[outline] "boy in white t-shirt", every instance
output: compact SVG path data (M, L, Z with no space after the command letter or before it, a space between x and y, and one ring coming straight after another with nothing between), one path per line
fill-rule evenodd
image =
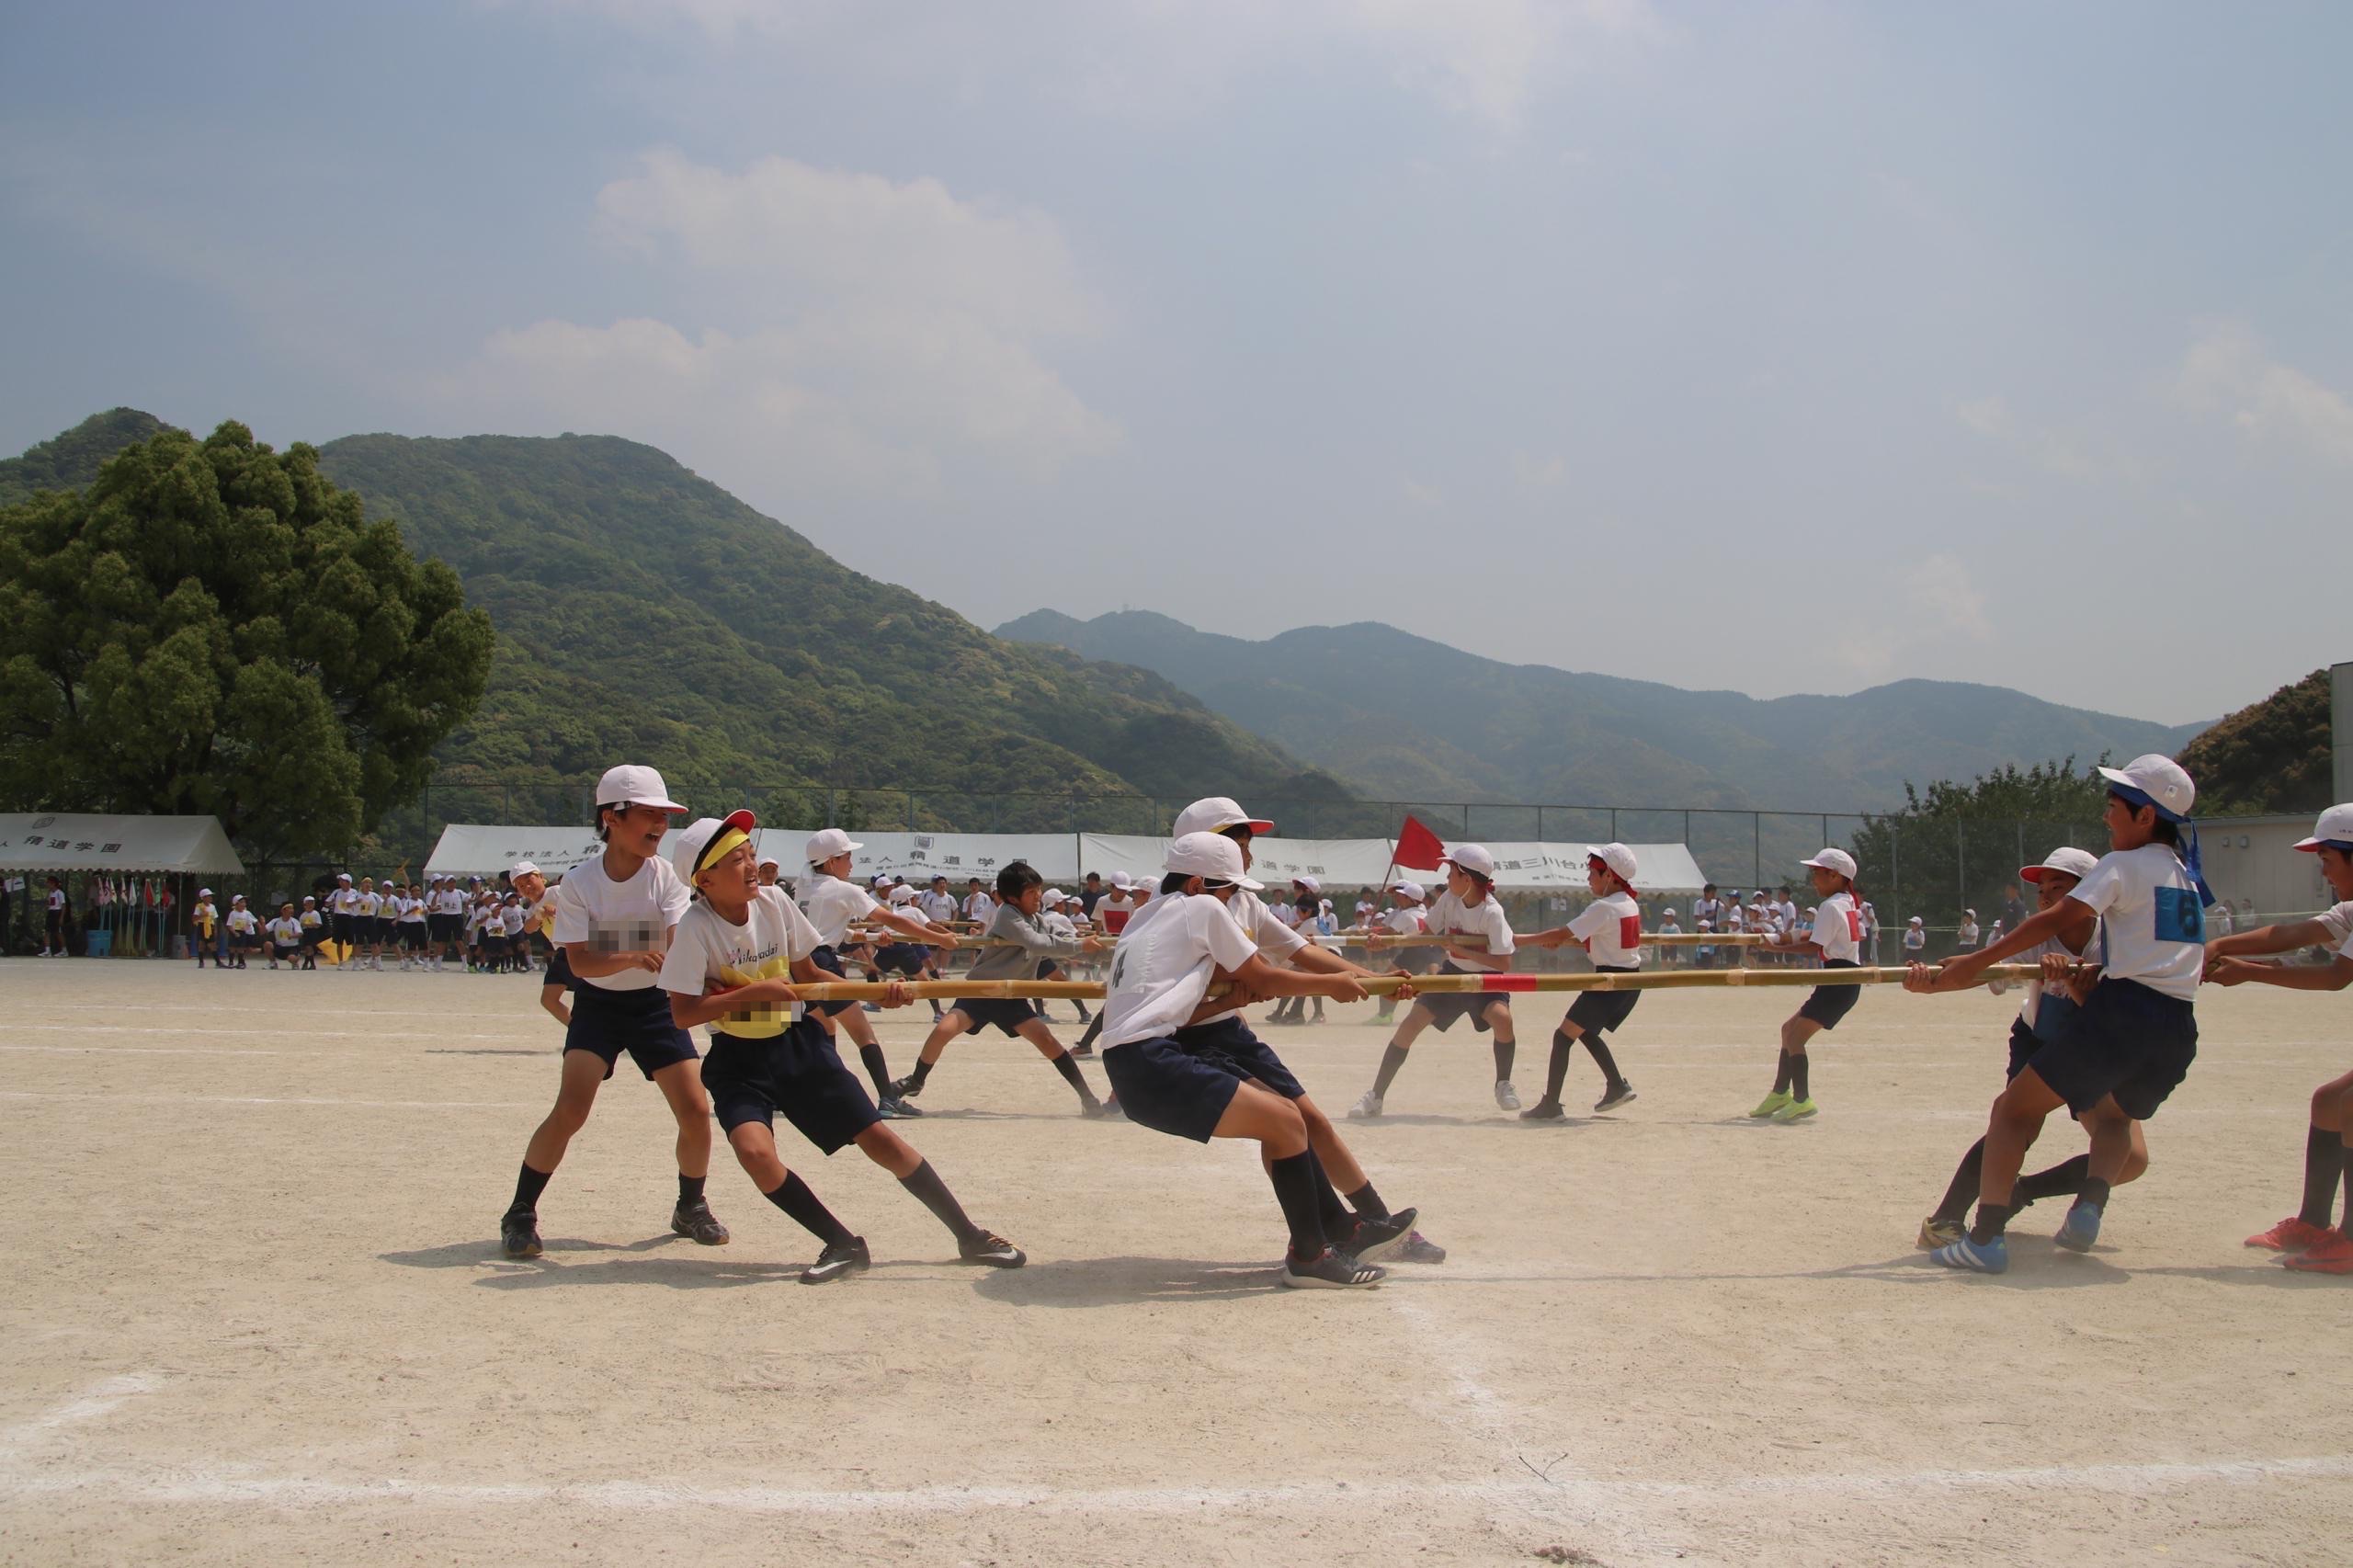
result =
M677 1028L710 1027L711 1050L702 1070L716 1118L747 1176L767 1199L821 1240L824 1251L800 1278L816 1285L871 1267L867 1243L841 1223L779 1155L773 1119L780 1113L826 1157L851 1143L893 1176L949 1229L963 1261L1018 1268L1027 1256L1006 1239L972 1222L931 1165L888 1125L838 1055L831 1037L798 1004L793 983L822 983L834 977L813 961L820 933L790 899L758 880L754 812L740 809L723 819L703 818L682 830L671 852L671 869L699 896L681 916L662 964L659 982ZM892 982L887 1006L904 1005L900 983Z
M260 922L247 906L244 895L233 895L231 909L223 921L233 959L232 967L238 970L247 969L247 955L259 945Z
M1667 906L1662 912L1657 934L1662 937L1679 937L1685 934L1678 919L1678 911L1674 906ZM1660 955L1663 966L1668 968L1681 967L1684 963L1685 949L1679 944L1664 944Z
M2321 814L2313 835L2295 845L2298 850L2317 855L2324 876L2339 902L2319 917L2222 935L2207 943L2206 982L2229 986L2251 982L2300 990L2342 990L2353 983L2353 803L2335 805ZM2321 1085L2312 1095L2301 1210L2270 1229L2247 1239L2245 1245L2280 1252L2289 1269L2341 1275L2353 1272L2353 1165L2348 1165L2345 1136L2353 1124L2353 1072ZM2287 952L2322 945L2333 949L2325 965L2285 965L2254 962L2243 955ZM2340 1183L2346 1187L2345 1217L2335 1229L2328 1223Z
M292 903L283 903L277 916L267 923L267 929L270 943L267 967L273 970L279 968L281 959L290 971L296 967L295 961L301 945L301 927Z
M553 940L563 948L577 982L555 1104L527 1146L513 1201L501 1221L502 1245L508 1257L529 1257L541 1253L535 1206L574 1137L585 1124L601 1085L624 1051L662 1093L677 1124L678 1191L670 1228L703 1245L723 1244L730 1237L705 1200L712 1109L691 1037L676 1024L657 979L675 927L689 904L690 894L659 850L672 813L685 809L670 800L659 772L640 764L608 768L596 789L595 828L604 852L570 869L557 892Z
M1130 917L1139 906L1140 901L1135 898L1129 875L1122 871L1114 871L1110 877L1110 891L1095 907L1094 917L1105 934L1115 937L1122 932Z
M927 923L906 907L885 909L867 889L850 881L855 852L864 847L840 828L826 828L811 835L804 844L804 860L808 867L796 903L819 934L821 943L812 957L818 968L846 979L841 952L853 922L866 920L892 927L912 941L928 944L940 940ZM837 1029L848 1033L872 1084L880 1112L887 1119L913 1118L922 1114L893 1095L887 1060L859 1003L843 1001L814 1005L811 1010L831 1035Z
M1279 922L1312 939L1314 935L1314 919L1321 906L1320 881L1310 874L1291 879L1290 899L1270 904L1270 912ZM1307 998L1302 997L1282 1000L1265 1021L1270 1024L1305 1024ZM1322 997L1315 998L1316 1017L1322 1018Z
M1130 926L1113 957L1104 1008L1103 1062L1120 1104L1139 1125L1200 1142L1222 1138L1256 1141L1290 1233L1281 1282L1302 1287L1359 1288L1379 1284L1387 1270L1339 1253L1327 1241L1313 1145L1301 1112L1292 1101L1226 1066L1213 1051L1188 1049L1176 1036L1192 1020L1230 1008L1207 994L1220 973L1229 973L1250 995L1277 996L1314 994L1358 1001L1367 994L1356 976L1278 969L1259 955L1257 943L1229 915L1225 900L1262 886L1245 876L1241 848L1217 833L1199 832L1176 838L1167 853L1163 895Z
M1944 972L1951 986L1967 985L1991 963L2034 949L2055 934L2074 946L2097 918L2101 977L2052 1040L2047 1041L1996 1100L1988 1124L1978 1208L1969 1234L1930 1255L1946 1267L2001 1273L2009 1266L2005 1233L2023 1158L2051 1111L2063 1105L2084 1124L2093 1142L2087 1179L2067 1222L2068 1245L2083 1251L2097 1239L2108 1190L2131 1157L2131 1122L2149 1119L2185 1076L2197 1053L2194 998L2205 963L2203 908L2210 896L2198 871L2195 829L2188 817L2197 793L2188 774L2171 759L2153 753L2119 768L2099 768L2109 788L2104 816L2112 848L2056 908L2030 916L1999 943L1948 960Z
M1392 904L1376 921L1376 928L1394 937L1418 937L1427 933L1427 892L1420 884L1406 878L1392 882L1384 891ZM1393 949L1390 954L1392 969L1411 974L1427 973L1439 960L1436 948L1415 945ZM1372 1021L1376 1025L1392 1023L1395 1000L1393 994L1382 993Z
M1594 901L1567 925L1525 937L1522 946L1552 949L1573 943L1586 949L1597 972L1638 972L1642 963L1642 919L1632 879L1638 874L1637 858L1629 846L1615 842L1588 848L1587 877ZM1574 1044L1582 1040L1606 1080L1595 1110L1606 1112L1638 1097L1602 1036L1620 1028L1641 998L1638 991L1619 992L1587 991L1577 995L1553 1035L1545 1096L1520 1115L1526 1120L1565 1120L1561 1097Z
M1860 989L1856 985L1816 985L1802 1006L1782 1025L1774 1089L1749 1115L1785 1125L1813 1118L1820 1109L1810 1095L1808 1041L1817 1033L1834 1029L1855 1005ZM1859 924L1853 881L1858 867L1851 855L1832 846L1800 863L1809 868L1813 889L1821 899L1809 938L1797 941L1773 935L1765 946L1767 952L1817 958L1824 969L1859 968Z
M1484 846L1465 844L1448 846L1443 861L1449 883L1428 913L1428 930L1448 956L1440 973L1495 973L1508 971L1515 938L1494 888L1495 862ZM1494 1031L1495 1101L1500 1109L1518 1112L1521 1105L1510 1078L1516 1050L1508 994L1498 991L1418 995L1385 1049L1373 1085L1348 1112L1350 1119L1370 1120L1384 1114L1385 1096L1415 1039L1433 1023L1442 1034L1459 1018L1468 1017L1477 1032ZM1449 942L1449 937L1483 937L1483 947Z

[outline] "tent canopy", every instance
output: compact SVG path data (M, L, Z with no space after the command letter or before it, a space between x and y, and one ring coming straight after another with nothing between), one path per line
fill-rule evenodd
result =
M1254 878L1270 884L1283 884L1299 875L1313 876L1325 890L1379 885L1392 870L1392 840L1385 838L1321 840L1273 836L1253 842ZM1526 841L1488 843L1497 865L1497 885L1507 890L1584 889L1586 885L1586 844ZM1083 835L1081 856L1085 870L1117 871L1158 881L1167 840L1136 835ZM1643 892L1696 891L1708 881L1686 845L1673 843L1631 845L1641 870L1635 885ZM1400 873L1432 887L1439 873L1400 869Z
M211 876L243 876L245 869L215 817L49 813L0 813L0 869L14 872L185 873Z

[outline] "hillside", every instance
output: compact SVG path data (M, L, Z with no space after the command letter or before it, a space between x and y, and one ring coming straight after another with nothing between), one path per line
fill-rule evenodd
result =
M96 479L100 462L126 447L146 439L165 427L160 420L143 412L123 406L90 417L71 430L31 448L16 459L0 460L0 506L15 505L40 490L79 490Z
M2332 803L2334 761L2330 671L2322 669L2223 719L2203 733L2181 754L2181 760L2199 784L2201 814L2226 814L2320 812Z
M1972 777L2007 764L2178 750L2200 726L2172 727L2058 706L2006 688L1911 679L1842 697L1798 696L1769 700L1490 660L1376 623L1301 628L1261 642L1211 634L1150 612L1116 612L1086 621L1042 610L996 629L1003 638L1054 644L1089 657L1125 660L1155 671L1223 715L1341 777L1370 797L1871 811L1901 804L1904 783Z

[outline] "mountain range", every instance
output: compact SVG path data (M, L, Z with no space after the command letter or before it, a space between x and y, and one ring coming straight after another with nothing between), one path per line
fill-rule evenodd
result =
M1486 659L1379 622L1302 627L1260 642L1205 632L1155 612L1117 611L1085 620L1042 609L996 628L998 636L1149 668L1223 716L1325 768L1373 799L1665 805L1843 812L1900 807L1905 784L1972 777L2007 764L2177 751L2206 725L2171 726L2060 706L2006 687L1908 679L1846 695L1768 699Z

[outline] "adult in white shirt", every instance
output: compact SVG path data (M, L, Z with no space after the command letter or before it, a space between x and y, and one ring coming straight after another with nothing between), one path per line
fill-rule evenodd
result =
M1495 973L1509 970L1515 938L1494 888L1495 860L1484 846L1465 844L1448 846L1442 862L1449 874L1448 889L1429 910L1428 930L1449 956L1440 973ZM1369 1119L1383 1115L1387 1092L1415 1039L1432 1024L1443 1034L1459 1018L1469 1017L1475 1030L1494 1033L1495 1099L1499 1108L1516 1112L1521 1106L1510 1077L1516 1049L1508 994L1495 990L1472 993L1447 993L1417 996L1387 1046L1373 1085L1348 1112L1351 1119ZM1449 939L1462 937L1483 938L1483 946L1473 946Z
M1289 1286L1336 1288L1375 1286L1387 1271L1338 1252L1327 1240L1307 1125L1294 1102L1179 1042L1176 1033L1205 1013L1225 1009L1206 995L1214 975L1228 972L1246 994L1267 996L1313 994L1356 1001L1367 994L1355 976L1278 969L1259 955L1257 944L1233 919L1225 905L1237 891L1260 891L1244 873L1242 852L1234 842L1212 833L1193 833L1174 840L1165 859L1164 892L1126 931L1112 962L1105 1006L1104 1064L1119 1100L1131 1120L1159 1131L1207 1143L1212 1137L1257 1141L1290 1234L1282 1279Z
M2068 1223L2070 1245L2088 1246L2097 1234L2106 1192L2131 1156L2131 1121L2148 1119L2185 1076L2196 1054L2195 994L2206 963L2202 909L2210 895L2184 856L2194 856L2194 783L2177 762L2152 753L2120 768L2099 768L2109 788L2104 815L2111 849L2055 909L2030 916L1999 943L1947 961L1951 983L1964 985L1995 961L2032 949L2053 935L2076 939L2097 918L2102 974L2055 1041L2047 1041L1995 1103L1988 1125L1977 1212L1970 1234L1931 1255L1947 1267L1997 1274L2008 1267L2004 1233L2023 1159L2049 1113L2064 1104L2093 1139L2087 1187Z
M918 902L921 912L929 922L945 927L958 918L959 903L944 873L934 877L928 892L919 895Z
M685 809L671 800L657 770L642 765L621 765L605 772L597 789L597 833L604 852L569 870L557 892L553 940L563 949L576 983L556 1103L527 1146L513 1203L502 1219L502 1244L509 1257L539 1256L536 1203L593 1107L599 1088L624 1050L663 1094L677 1124L678 1191L671 1229L702 1244L718 1245L730 1239L705 1200L712 1112L691 1038L672 1018L666 994L656 982L676 926L690 903L688 891L659 851L672 813Z
M1533 935L1522 945L1551 949L1573 943L1586 949L1597 972L1638 973L1642 961L1642 918L1633 881L1638 872L1637 858L1629 846L1615 842L1588 848L1587 879L1594 901L1567 925ZM1620 1028L1641 998L1638 990L1618 992L1590 991L1578 994L1554 1034L1544 1097L1521 1113L1523 1120L1564 1120L1566 1115L1561 1097L1574 1046L1581 1040L1606 1077L1601 1096L1593 1108L1597 1113L1610 1110L1637 1097L1602 1036Z

